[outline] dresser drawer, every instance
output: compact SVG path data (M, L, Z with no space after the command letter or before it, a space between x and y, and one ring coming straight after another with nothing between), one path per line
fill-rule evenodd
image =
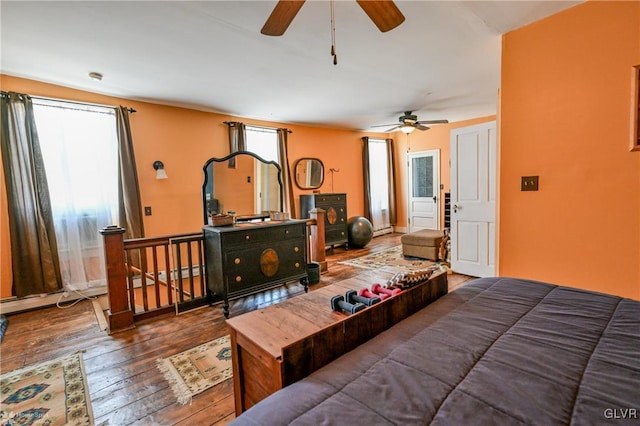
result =
M234 245L268 241L277 241L304 237L306 232L306 225L301 223L284 226L268 226L266 225L262 228L256 226L235 232L222 234L223 245Z
M315 203L317 207L332 205L340 205L340 204L344 205L346 202L346 194L319 194L315 196Z
M330 230L329 229L325 230L325 243L330 244L328 243L342 242L347 240L347 233L346 229L338 228L334 228Z
M301 244L306 241L281 241L273 244L265 243L239 250L230 251L224 255L224 260L228 290L231 296L235 293L266 282L283 279L289 276L304 274L306 270L305 249Z

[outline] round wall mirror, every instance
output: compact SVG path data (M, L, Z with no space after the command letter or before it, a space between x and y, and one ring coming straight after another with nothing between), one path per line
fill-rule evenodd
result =
M323 184L324 178L324 168L321 160L314 158L302 158L297 160L294 166L295 180L297 186L301 189L317 189Z

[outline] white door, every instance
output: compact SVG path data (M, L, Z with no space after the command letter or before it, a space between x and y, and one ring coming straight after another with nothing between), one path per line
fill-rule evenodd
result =
M479 277L495 275L496 243L496 145L496 121L450 131L451 133L451 267L455 272Z
M407 154L408 172L408 194L409 232L412 232L423 229L439 229L440 194L439 150L420 151Z

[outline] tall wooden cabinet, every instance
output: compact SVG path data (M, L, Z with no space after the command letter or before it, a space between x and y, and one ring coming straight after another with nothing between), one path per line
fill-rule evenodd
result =
M300 195L300 204L301 218L305 219L309 218L309 211L315 208L320 208L325 210L325 244L332 247L336 245L348 245L347 212L347 198L346 193L328 193L324 194L308 194Z
M306 222L302 220L290 220L286 221L251 222L219 227L207 226L203 228L208 290L213 300L224 300L223 311L226 318L229 314L229 299L244 296L292 281L300 280L307 292L308 282L306 263L307 242L306 237Z

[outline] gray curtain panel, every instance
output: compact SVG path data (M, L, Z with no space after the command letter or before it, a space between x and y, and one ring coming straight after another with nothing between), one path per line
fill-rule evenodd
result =
M289 130L281 128L277 130L278 140L278 161L282 171L283 179L283 211L289 213L291 218L295 218L295 205L292 180L288 158L288 136Z
M394 146L393 139L388 138L390 139L386 139L387 149L388 171L389 197L389 216L390 224L393 226L397 225L396 189L395 168L395 161Z
M246 125L241 122L225 122L228 126L230 153L233 153L239 151L246 151ZM230 168L236 168L236 158L229 159L228 166Z
M129 112L128 108L121 106L116 108L116 125L117 129L119 161L118 166L119 221L119 225L126 230L124 236L125 239L144 237L143 218L139 185L130 127Z
M361 138L363 142L362 153L363 174L364 194L364 215L368 220L372 221L371 202L370 177L369 168L370 170L369 147L369 138L365 136Z
M7 193L13 273L13 294L18 297L24 297L29 295L56 292L62 288L62 283L50 199L45 170L35 123L31 99L28 95L2 92L0 118L1 124L0 141Z

